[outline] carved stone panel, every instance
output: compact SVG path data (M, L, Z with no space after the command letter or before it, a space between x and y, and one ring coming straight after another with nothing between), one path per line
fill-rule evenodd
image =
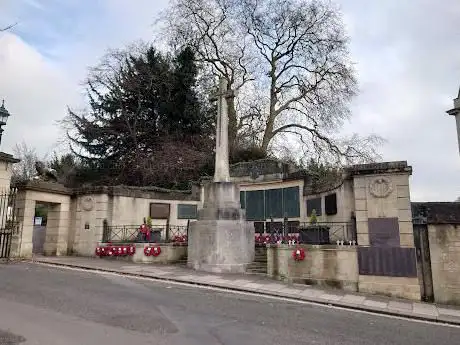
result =
M369 190L372 196L373 196L377 198L385 198L387 197L392 193L393 189L393 185L391 180L387 177L375 177L371 182L369 186Z
M84 196L81 201L81 205L83 210L86 211L91 211L94 207L94 199L90 196Z

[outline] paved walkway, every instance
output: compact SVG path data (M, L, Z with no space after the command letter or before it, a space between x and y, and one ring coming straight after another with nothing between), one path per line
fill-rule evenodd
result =
M69 257L35 257L34 262L70 267L116 273L131 276L135 276L205 286L278 297L341 307L416 319L460 325L460 308L456 307L417 302L392 298L360 294L337 290L328 290L310 286L284 283L273 280L263 276L253 275L212 275L176 266L135 264L120 260L115 260L95 258Z

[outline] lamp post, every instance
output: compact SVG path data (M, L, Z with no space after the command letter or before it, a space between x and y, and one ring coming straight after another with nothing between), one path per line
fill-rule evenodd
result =
M4 103L5 103L3 99L2 104L0 107L0 145L1 143L2 136L4 129L3 131L3 126L6 125L8 118L10 115L6 108L5 109Z

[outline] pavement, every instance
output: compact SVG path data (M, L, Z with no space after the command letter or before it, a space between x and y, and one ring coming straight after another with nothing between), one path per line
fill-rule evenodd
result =
M137 278L132 276L61 267L27 262L16 262L0 266L0 345L98 345L102 344L213 345L337 345L390 344L421 345L459 345L460 327L372 314L313 304L246 293L237 293L228 290L204 288L191 285ZM180 271L169 267L162 267L163 275L175 271L180 275ZM128 268L121 268L120 262L109 262L112 268L117 266L122 270L129 272ZM101 266L107 264L107 260L98 260ZM142 268L155 270L155 266ZM244 279L236 277L234 281Z
M338 307L394 316L449 324L460 325L460 307L410 301L408 300L356 293L352 293L340 290L324 289L312 286L282 283L259 275L228 275L208 274L177 266L135 264L120 260L103 259L99 258L69 257L35 257L34 262L38 263L115 273L128 276L149 278L164 281L176 282L223 289L286 299Z

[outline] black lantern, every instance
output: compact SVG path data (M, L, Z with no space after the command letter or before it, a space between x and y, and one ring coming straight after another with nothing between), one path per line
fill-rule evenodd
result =
M3 131L3 126L6 125L8 118L10 115L6 108L5 107L4 103L5 103L3 99L2 104L0 107L0 144Z

